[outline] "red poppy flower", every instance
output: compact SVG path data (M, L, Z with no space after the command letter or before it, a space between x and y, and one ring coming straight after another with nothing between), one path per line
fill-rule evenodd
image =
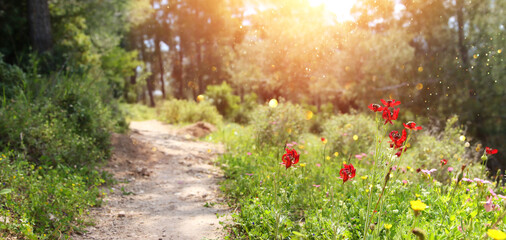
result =
M378 104L371 104L367 107L370 109L375 112L382 111L385 109Z
M287 169L293 165L298 163L299 161L299 155L294 148L293 150L286 149L286 151L287 153L282 156L282 160L283 162L282 164L286 166L286 170Z
M395 101L395 99L391 99L386 101L387 100L381 99L381 101L384 105L386 108L393 107L394 107L401 104L401 102L399 101Z
M444 159L441 160L441 165L443 166L447 164L448 160Z
M395 153L396 156L399 157L403 154L402 153L406 151L408 149L406 148L400 147L402 148L399 148L398 152Z
M492 155L498 153L498 150L497 149L493 149L488 147L486 147L486 152L488 155Z
M397 131L392 131L389 135L389 136L391 140L390 147L396 149L401 148L404 142L407 138L407 134L405 129L403 129L402 134L402 135Z
M385 121L384 125L385 124L388 123L393 124L392 120L397 120L399 112L400 109L398 108L393 110L393 112L388 108L384 108L382 116Z
M414 130L417 131L415 130L420 130L423 128L420 126L416 126L416 123L412 121L409 122L405 124L404 122L403 124L406 129Z
M356 171L354 167L351 163L349 164L344 164L344 168L341 169L339 173L341 178L343 179L343 184L350 179L355 177L355 175Z

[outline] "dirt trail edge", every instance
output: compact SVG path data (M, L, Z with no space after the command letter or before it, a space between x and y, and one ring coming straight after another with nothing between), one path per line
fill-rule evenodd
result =
M115 134L112 139L114 150L113 156L107 168L121 183L113 187L113 192L109 192L102 207L90 210L96 226L87 227L88 232L82 235L74 235L71 239L215 239L221 239L225 236L220 224L216 214L222 215L227 213L227 208L223 205L219 195L218 182L222 176L221 171L213 165L212 160L224 150L222 146L193 140L189 135L182 135L178 133L177 129L153 120L141 122L134 122L130 124L131 132L130 136Z

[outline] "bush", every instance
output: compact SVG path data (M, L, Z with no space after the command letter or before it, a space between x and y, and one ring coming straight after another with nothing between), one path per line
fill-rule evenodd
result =
M233 94L233 90L225 81L220 85L213 85L207 86L206 93L205 91L206 100L210 102L211 104L215 106L219 113L228 119L232 119L235 112L239 107L240 97Z
M341 153L346 155L350 154L369 153L374 146L374 137L377 131L376 128L377 125L373 119L367 115L358 114L354 115L350 114L342 114L330 118L329 120L324 123L322 137L328 138L328 151Z
M128 120L140 121L147 120L156 119L157 117L156 109L147 106L142 104L129 104L123 103L119 105L121 110L121 111L127 119Z
M205 101L198 103L193 101L181 100L174 99L163 102L157 110L160 117L162 121L172 124L176 124L191 123L199 121L203 121L218 125L222 123L222 117L217 111L216 107Z
M254 109L258 106L257 102L258 96L254 93L250 93L252 94L246 94L244 97L242 102L239 107L235 112L233 116L233 121L240 124L245 124L249 123L254 116L253 115Z
M19 67L6 64L2 59L3 57L0 52L0 96L8 98L14 97L15 93L15 89L23 84L25 78L25 74Z
M299 105L295 105L288 102L284 103L282 102L277 107L273 108L266 106L260 106L254 111L253 115L254 117L252 123L254 131L254 134L259 144L282 146L286 143L296 140L303 133L307 132L308 128L308 124L305 115L306 111Z
M110 132L115 128L114 116L110 109L102 104L100 97L95 94L80 87L70 87L64 82L55 86L50 92L55 98L48 98L44 96L38 96L31 100L27 98L23 91L19 91L18 97L11 99L10 103L0 108L0 144L7 146L16 151L24 152L29 160L41 163L51 162L53 165L62 164L82 166L95 163L108 158L110 145L109 140Z
M464 135L464 131L458 123L458 116L447 119L444 129L425 127L423 131L418 132L413 140L409 140L414 144L405 153L405 157L407 163L413 166L421 166L425 169L442 169L445 171L437 171L433 176L442 182L446 182L448 174L445 173L449 166L457 170L464 164L468 164L467 172L473 174L478 174L480 166L472 166L475 159L479 159L479 155L483 152L483 148L479 153L474 150L477 148L465 148L465 141L460 141L460 136ZM440 161L444 159L448 160L448 164L442 168Z

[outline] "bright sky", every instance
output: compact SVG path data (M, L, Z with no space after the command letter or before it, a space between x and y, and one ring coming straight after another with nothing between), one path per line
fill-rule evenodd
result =
M319 6L323 4L325 8L334 13L335 13L339 21L348 20L352 20L352 15L351 17L350 11L354 4L355 4L356 0L308 0L311 6Z

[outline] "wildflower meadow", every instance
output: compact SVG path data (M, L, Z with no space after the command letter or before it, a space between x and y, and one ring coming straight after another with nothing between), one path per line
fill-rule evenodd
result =
M282 122L271 121L269 125L274 127L271 137L280 140L279 136L288 133L282 142L263 144L261 139L256 138L254 126L226 125L222 130L207 138L213 141L224 141L230 151L219 159L225 170L226 178L222 186L236 210L233 214L234 223L228 225L233 237L258 239L506 239L506 192L499 175L488 172L483 166L490 156L499 152L491 146L471 148L464 135L455 135L455 144L461 145L467 151L481 155L482 164L461 155L442 152L436 163L417 159L425 151L420 136L429 128L411 121L401 123L398 119L403 111L401 101L381 99L381 104L369 104L371 125L358 127L372 127L374 135L362 136L353 130L354 122L346 123L351 132L340 135L346 146L360 145L359 152L346 151L352 147L339 146L345 152L338 152L332 146L332 140L325 135L305 134L295 135L291 125L295 118L310 122L310 117L302 112L286 116L288 105L270 101L266 110L270 120L275 119L276 112L281 111L278 116L292 118ZM369 146L359 143L369 138ZM438 144L449 144L440 140Z

